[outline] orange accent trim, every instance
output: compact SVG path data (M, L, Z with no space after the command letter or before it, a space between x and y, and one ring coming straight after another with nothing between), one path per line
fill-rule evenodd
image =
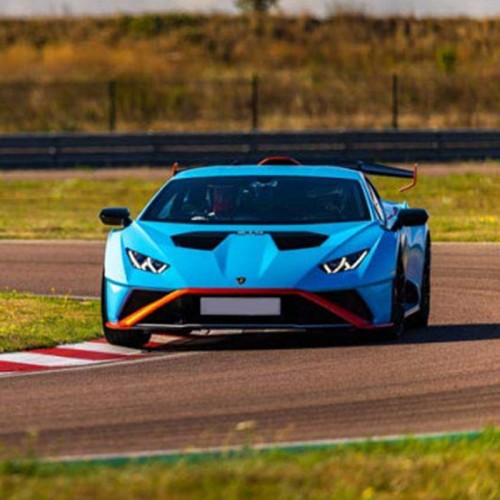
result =
M273 156L265 158L258 163L258 166L275 165L300 165L302 164L295 159L291 157L287 156Z
M415 187L417 183L417 172L418 164L415 164L413 168L413 179L411 183L399 189L399 192L404 192L411 189Z
M208 289L188 288L175 291L168 294L162 298L140 309L121 320L117 323L107 323L108 328L121 329L125 329L133 327L145 318L169 303L185 295L227 296L244 295L296 295L312 302L344 320L359 329L370 329L379 327L378 325L374 325L362 317L343 308L311 292L293 289Z
M125 327L120 325L120 322L116 323L114 323L109 321L105 323L105 325L106 327L113 330L118 330L127 329L131 327Z

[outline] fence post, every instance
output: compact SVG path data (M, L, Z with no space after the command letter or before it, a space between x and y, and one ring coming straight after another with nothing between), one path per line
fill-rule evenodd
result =
M392 127L395 131L399 129L399 125L398 121L399 117L399 87L398 76L395 72L392 77Z
M111 132L115 131L116 127L116 81L112 80L108 82L108 107L109 111L108 124L109 131Z
M252 124L252 131L257 132L259 129L259 78L257 74L253 74L251 82L251 102Z

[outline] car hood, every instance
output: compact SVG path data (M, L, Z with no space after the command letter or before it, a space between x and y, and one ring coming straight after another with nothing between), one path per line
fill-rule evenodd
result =
M119 236L119 245L116 239L114 252L121 251L123 266L123 275L116 281L124 281L133 286L157 289L248 287L246 288L275 288L332 289L346 287L346 280L352 280L354 276L361 279L368 271L370 263L386 232L377 221L309 225L279 226L215 226L135 221L131 226L114 234ZM370 249L370 253L358 270L335 275L335 280L320 269L320 264L364 249ZM157 275L134 269L129 263L125 253L126 247L166 263L171 267L162 274Z

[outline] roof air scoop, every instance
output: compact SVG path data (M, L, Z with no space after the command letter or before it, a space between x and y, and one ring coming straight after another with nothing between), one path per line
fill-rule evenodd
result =
M272 156L270 157L264 158L264 159L260 161L258 165L260 166L279 165L302 165L297 160L291 157L285 156Z

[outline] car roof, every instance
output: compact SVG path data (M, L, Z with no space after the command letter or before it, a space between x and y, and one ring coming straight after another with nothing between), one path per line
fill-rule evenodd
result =
M357 171L342 167L327 165L318 166L296 165L275 165L271 166L251 165L236 165L234 166L211 166L194 168L185 170L178 173L175 178L184 179L192 178L215 177L244 176L296 176L319 177L326 177L358 180L362 179L363 174Z

